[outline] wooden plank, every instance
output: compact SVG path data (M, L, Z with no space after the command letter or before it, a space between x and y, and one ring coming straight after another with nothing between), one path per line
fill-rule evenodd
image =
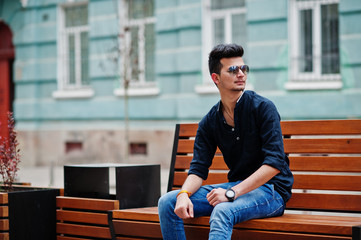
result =
M0 217L9 217L9 213L8 206L0 206Z
M8 194L6 193L0 193L0 204L8 204Z
M293 193L291 198L287 204L287 208L290 209L315 210L343 211L344 212L361 212L361 195L352 195L330 194L303 193Z
M113 220L114 230L114 231L116 235L127 236L133 236L145 238L162 238L161 229L160 230L160 225L159 223L147 222L131 221L123 220Z
M116 237L116 240L144 240L144 238L129 237Z
M342 139L284 139L284 149L285 153L330 153L334 154L339 153L347 154L356 153L361 153L361 139L349 138Z
M193 150L194 142L195 142L194 140L184 139L179 139L178 144L177 153L182 154L193 154ZM221 152L218 147L216 150L216 154L221 154Z
M308 234L289 232L284 232L264 231L242 230L235 229L232 235L232 239L238 239L257 240L261 239L274 240L349 240L353 239L351 237L332 235L322 235Z
M73 237L61 236L57 236L57 240L91 240L93 239L85 238L77 238Z
M159 222L158 209L157 207L149 207L147 208L141 208L118 210L113 211L113 219L131 220L135 220L151 222Z
M175 169L179 170L180 169L189 169L190 165L190 163L193 157L191 156L186 156L178 155L176 158ZM222 156L215 156L211 165L210 170L229 170L227 166L224 161Z
M281 127L283 135L338 135L361 134L361 122L360 118L355 120L325 120L293 121L281 121Z
M302 189L325 190L329 190L352 191L361 191L361 175L329 175L313 174L315 175L307 174L298 174L294 173L294 182L293 189Z
M0 233L0 240L9 240L9 233L7 232L2 232L4 233Z
M215 184L224 182L228 182L227 175L228 174L222 173L209 173L207 180L203 181L203 185ZM174 186L182 186L185 180L188 175L186 172L175 172L174 175Z
M361 172L361 157L357 156L342 156L338 157L334 156L289 156L290 162L290 169L293 171L314 171L335 172Z
M9 231L9 219L0 219L0 231Z
M57 206L58 208L62 208L81 209L91 210L102 211L106 211L110 210L119 209L119 201L117 200L96 199L92 198L87 198L67 197L59 196L56 198Z
M187 124L180 124L179 136L182 137L195 137L198 128L198 124L196 123L191 123Z
M177 153L181 153L186 154L190 153L194 154L193 153L194 140L187 140L189 139L185 140L181 139L178 142L178 144Z
M108 227L89 226L83 225L70 224L62 223L57 223L56 229L58 234L65 234L77 236L81 236L99 238L105 238L109 239L111 238L110 231Z
M357 225L361 220L360 218L351 217L333 216L323 216L304 214L305 215L291 214L286 214L279 217L268 218L262 219L255 219L240 223L235 225L233 229L252 229L257 230L278 231L297 232L301 232L311 234L327 234L338 235L351 236L352 232L352 226ZM197 218L184 220L185 224L188 224L200 226L209 226L209 217L199 217Z
M57 210L57 220L60 221L78 222L82 223L95 224L104 225L108 225L108 218L107 213L102 214L100 213L83 212L71 211L61 210Z

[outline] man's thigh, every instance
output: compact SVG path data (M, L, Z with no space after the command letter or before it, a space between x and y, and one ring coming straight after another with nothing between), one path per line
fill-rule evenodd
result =
M218 214L226 215L231 216L234 221L234 224L242 222L250 219L261 218L276 216L281 215L284 210L284 203L282 198L274 189L273 184L266 184L250 192L239 197L233 202L226 202L218 204L215 208L212 213L212 217Z

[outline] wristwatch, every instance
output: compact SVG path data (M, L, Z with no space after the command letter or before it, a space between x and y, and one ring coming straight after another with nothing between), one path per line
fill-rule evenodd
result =
M235 191L231 188L230 188L226 190L225 195L229 202L233 202L235 198Z

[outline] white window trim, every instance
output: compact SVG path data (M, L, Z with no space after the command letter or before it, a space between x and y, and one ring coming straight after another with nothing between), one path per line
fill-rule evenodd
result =
M297 0L290 0L289 8L289 26L290 52L290 63L289 80L285 85L286 90L306 90L329 89L341 89L343 85L342 81L341 74L321 74L321 58L314 57L314 71L311 73L300 73L298 67L298 62L294 60L299 56L298 47L300 43L299 40L299 10L306 9L312 9L314 22L313 23L313 29L312 33L313 37L313 56L322 56L321 49L321 12L320 8L322 3L332 4L339 3L339 0L317 0L303 1L301 6L297 6Z
M64 8L74 6L84 5L88 4L88 1L74 2L69 1L66 3L58 5L57 13L58 19L58 26L57 37L58 41L57 48L58 55L57 62L57 79L58 89L52 93L53 98L59 99L74 98L89 98L94 96L94 90L89 86L82 86L78 81L76 86L66 86L64 81L69 79L64 75L68 73L68 65L64 63L64 59L67 59L68 57L67 44L66 36L65 32L76 32L77 30L84 31L89 31L89 26L84 26L76 27L65 29L65 15ZM77 44L77 41L74 42Z
M213 29L212 25L213 23L213 19L221 18L225 18L225 43L231 43L232 36L231 35L231 18L233 14L237 14L246 13L246 8L236 9L229 9L214 11L211 10L211 0L203 0L202 3L202 58L202 83L195 86L195 92L199 94L214 94L219 92L212 80L209 73L208 62L208 55L214 46L213 39ZM254 88L251 84L248 88Z
M157 18L153 17L149 17L144 19L128 19L128 7L127 0L120 0L119 14L120 18L119 17L120 34L125 39L120 39L119 46L122 46L121 51L121 58L119 62L119 67L121 75L120 84L123 84L121 80L122 78L124 79L125 74L130 78L131 74L129 70L125 72L124 65L127 56L126 51L127 51L126 46L129 46L131 39L131 35L129 31L126 34L123 28L128 27L138 26L139 28L138 36L142 36L138 40L138 45L139 49L144 49L145 44L144 33L146 24L155 23ZM138 51L139 67L139 81L134 81L130 80L129 86L127 90L127 96L152 96L159 95L160 91L161 90L157 87L157 83L149 79L145 79L145 51ZM124 85L114 90L114 95L119 97L123 97L126 95Z

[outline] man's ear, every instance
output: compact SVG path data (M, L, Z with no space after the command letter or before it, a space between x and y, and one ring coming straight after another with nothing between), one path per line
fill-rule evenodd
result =
M212 73L211 76L212 79L215 84L218 85L220 76L218 74L214 73Z

